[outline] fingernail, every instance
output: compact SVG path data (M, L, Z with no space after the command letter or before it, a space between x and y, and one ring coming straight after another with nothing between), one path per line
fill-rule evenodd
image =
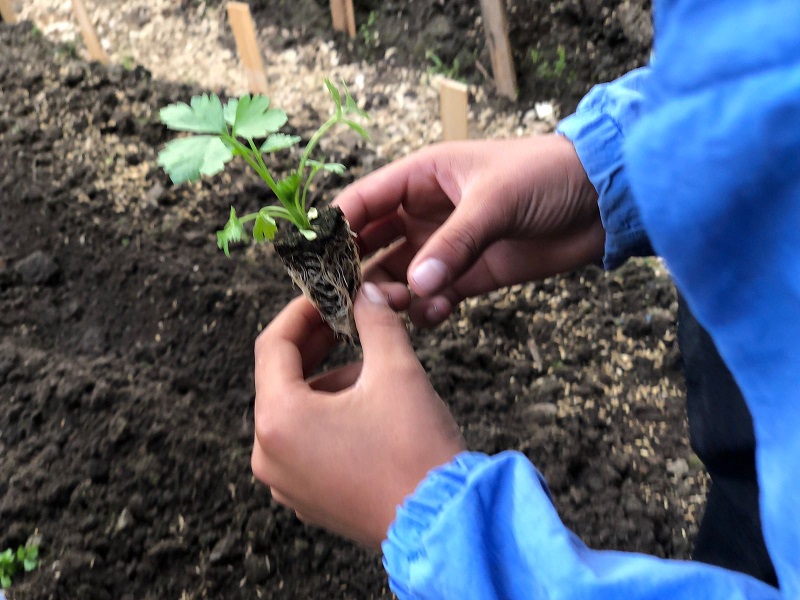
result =
M444 300L440 298L436 298L432 303L425 311L425 317L429 324L437 325L449 316L449 304Z
M388 303L386 299L378 287L374 283L368 282L364 282L361 288L362 292L369 302L378 305L387 305Z
M413 270L410 276L416 286L418 294L425 295L429 294L437 290L445 283L447 274L447 268L443 262L437 259L430 258L425 260Z

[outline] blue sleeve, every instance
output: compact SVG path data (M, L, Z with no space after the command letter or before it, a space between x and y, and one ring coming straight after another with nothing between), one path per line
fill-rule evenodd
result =
M492 457L476 453L462 453L450 463L431 472L400 509L383 545L384 564L390 579L390 588L400 599L463 600L579 598L583 600L698 599L709 600L780 599L779 591L749 576L697 562L663 560L640 554L591 550L560 522L543 479L523 454L508 452Z
M753 420L761 520L765 540L784 598L800 598L800 346L800 4L795 0L673 0L656 5L657 57L645 94L649 104L626 144L625 155L631 186L653 246L666 261L675 281L699 322L707 329L744 395Z
M643 100L642 88L650 75L650 67L633 71L613 82L595 86L580 103L575 113L560 122L556 131L573 142L579 158L599 196L598 203L606 235L604 265L606 269L617 268L629 257L653 255L652 249L630 189L627 173L624 167L624 141L640 117Z

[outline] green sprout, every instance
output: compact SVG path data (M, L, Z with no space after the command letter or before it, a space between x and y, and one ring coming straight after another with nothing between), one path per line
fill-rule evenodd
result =
M233 157L240 156L254 169L274 194L280 204L267 206L254 213L238 216L232 206L227 224L217 234L218 245L229 257L229 244L244 239L244 224L252 222L252 237L256 243L273 240L277 230L277 219L289 220L309 241L317 238L310 221L317 217L316 208L307 209L307 196L311 182L322 171L343 174L344 165L313 160L311 155L321 139L331 128L341 122L369 141L367 130L351 119L353 115L368 118L367 112L360 110L342 81L342 90L325 78L325 84L336 108L332 116L320 126L305 146L296 168L282 179L276 179L266 166L264 155L290 148L300 142L301 137L278 132L289 121L284 111L270 107L270 99L262 95L244 95L237 99L230 99L224 107L218 96L206 94L193 97L190 104L175 103L160 110L160 119L169 129L197 134L169 141L159 154L158 163L169 175L174 185L197 180L202 176L219 174ZM254 140L264 140L259 147Z
M21 569L26 572L34 571L38 564L39 545L32 544L31 545L21 546L15 552L10 548L0 553L0 589L9 589L12 583L12 579Z

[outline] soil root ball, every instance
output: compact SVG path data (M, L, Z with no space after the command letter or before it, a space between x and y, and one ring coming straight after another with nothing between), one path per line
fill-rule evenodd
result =
M341 210L337 207L325 207L311 224L318 237L310 241L294 228L281 231L275 239L274 246L277 254L294 282L319 311L323 319L336 334L351 344L357 343L358 338L353 315L353 302L362 280L358 251L353 234Z

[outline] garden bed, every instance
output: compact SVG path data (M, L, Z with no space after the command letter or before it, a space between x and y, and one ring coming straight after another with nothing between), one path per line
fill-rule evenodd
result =
M158 108L200 90L192 85L155 80L146 69L88 65L25 24L0 27L0 392L0 549L22 543L37 529L43 538L40 568L16 580L8 598L118 599L163 598L366 598L390 595L378 556L299 522L271 501L268 491L252 479L249 462L252 439L252 352L255 335L297 292L268 248L238 248L228 260L216 247L214 233L223 223L228 205L252 209L268 198L256 177L237 164L209 182L174 189L155 164L156 151L171 135L155 120ZM657 261L633 261L610 275L594 268L468 301L441 328L412 331L412 340L438 392L451 405L471 448L484 452L520 449L546 474L562 517L589 545L687 558L706 481L688 446L679 358L674 332L676 299L668 276ZM346 139L330 142L327 149L357 177L383 160L370 148ZM319 196L332 195L347 179L321 185ZM341 347L331 362L355 358L355 350ZM381 105L368 84L360 94L367 104ZM301 133L313 127L307 110L296 126Z

